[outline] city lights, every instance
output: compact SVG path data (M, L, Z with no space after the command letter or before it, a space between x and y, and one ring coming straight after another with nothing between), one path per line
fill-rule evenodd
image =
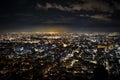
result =
M119 74L120 67L119 69L120 61L120 41L119 43L120 38L119 34L115 35L117 34L112 35L112 33L97 34L93 33L81 33L53 32L26 32L22 33L6 33L0 34L0 63L2 66L0 70L0 74L3 75L7 76L8 72L10 74L12 74L7 77L13 75L13 71L19 78L21 75L30 80L34 79L35 75L39 76L41 75L43 80L46 79L50 80L48 79L56 80L53 78L59 75L60 75L64 78L66 78L66 76L70 76L73 78L72 80L77 76L79 76L83 78L87 78L87 80L92 80L93 77L94 79L94 71L97 67L97 65L103 65L108 72L110 74L108 74L110 78L113 76L117 78L120 73ZM30 75L26 76L23 74L26 73ZM58 80L61 80L61 77L57 77ZM6 77L2 76L3 80Z

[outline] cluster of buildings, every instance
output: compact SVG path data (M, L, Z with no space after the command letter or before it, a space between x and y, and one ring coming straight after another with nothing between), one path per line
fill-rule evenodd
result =
M116 79L114 80L119 80L120 70L120 37L119 33L69 33L65 32L61 33L57 32L46 32L42 33L38 32L24 32L22 33L4 33L0 34L0 70L1 80L15 80L13 79L22 80L71 80L75 80L79 78L83 80L92 80L94 77L94 69L98 67L97 66L98 64L103 65L108 72L109 76L108 79L111 80Z

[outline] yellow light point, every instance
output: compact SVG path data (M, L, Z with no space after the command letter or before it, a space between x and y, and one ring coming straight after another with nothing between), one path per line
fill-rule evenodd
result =
M109 51L110 50L114 49L114 47L115 46L111 45L109 46L108 47Z
M98 45L97 48L103 48L103 46L102 45Z
M39 51L39 49L35 48L35 51Z
M47 42L46 40L45 44L49 44L48 40Z
M63 47L67 47L67 44L63 44Z

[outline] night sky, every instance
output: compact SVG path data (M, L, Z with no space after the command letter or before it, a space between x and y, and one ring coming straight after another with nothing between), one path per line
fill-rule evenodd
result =
M120 32L120 28L119 30L120 24L120 0L0 0L0 32L15 31L62 31L68 31L87 32L98 32L96 31L103 32Z

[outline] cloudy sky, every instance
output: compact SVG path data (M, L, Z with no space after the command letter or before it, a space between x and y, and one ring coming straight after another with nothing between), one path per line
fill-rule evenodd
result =
M0 32L11 31L79 31L77 32L84 31L88 31L92 32L96 31L103 32L120 32L120 28L119 30L120 24L120 1L118 0L1 0L0 3Z

